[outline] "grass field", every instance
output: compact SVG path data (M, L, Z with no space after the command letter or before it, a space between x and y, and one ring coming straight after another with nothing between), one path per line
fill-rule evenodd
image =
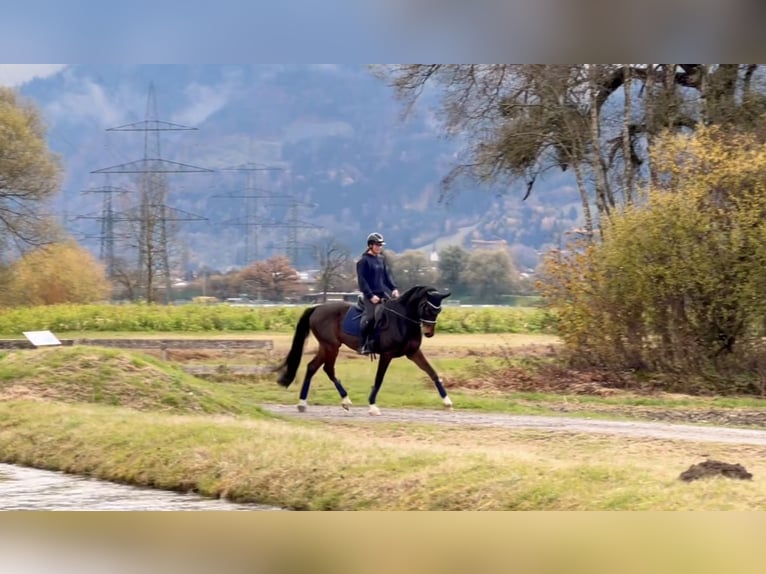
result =
M267 402L294 404L299 388L282 389L271 377L203 381L183 373L178 362L166 363L145 353L77 346L1 353L0 358L0 460L119 481L299 509L604 510L766 510L766 464L761 447L514 429L471 428L420 424L286 420L264 413L259 406ZM449 391L458 409L548 414L564 403L580 402L582 416L624 416L623 410L610 415L597 412L603 405L623 408L642 397L503 392L495 388L452 386ZM459 379L480 364L513 360L513 352L556 345L550 338L438 335L424 346L447 382ZM438 396L422 374L405 359L395 360L378 399L381 407L439 407ZM684 484L678 474L707 457L742 464L755 476L751 482L714 478ZM376 364L348 352L339 363L339 373L357 405L364 405ZM709 409L712 399L655 396L655 409ZM339 404L333 386L320 374L311 393L313 404ZM275 362L289 343L289 337L272 337L277 347L273 357L252 357L253 361ZM750 404L736 401L725 407L737 411ZM215 361L222 357L198 357L193 360Z

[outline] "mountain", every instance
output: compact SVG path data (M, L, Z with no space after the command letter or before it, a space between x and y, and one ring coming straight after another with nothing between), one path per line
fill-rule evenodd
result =
M168 174L168 205L175 211L178 241L187 252L190 264L222 269L285 251L296 256L298 267L312 267L309 246L330 235L359 253L370 231L383 232L390 250L437 249L454 242L470 247L472 239L503 239L511 244L520 266L535 266L538 252L559 241L562 231L577 225L580 201L571 181L563 176L544 181L530 198L522 202L523 190L465 189L449 204L439 202L439 182L453 163L459 144L443 138L430 101L424 100L413 117L403 122L401 104L394 99L392 90L361 65L259 65L71 65L55 75L25 83L19 91L39 106L49 126L49 146L62 157L67 177L55 207L69 231L95 252L99 253L104 194L92 191L108 185L137 189L136 175L91 173L153 156L211 172ZM148 119L196 129L160 132L111 130L125 125L145 126ZM125 211L135 204L136 191L115 195L114 203ZM255 171L233 169L257 166Z

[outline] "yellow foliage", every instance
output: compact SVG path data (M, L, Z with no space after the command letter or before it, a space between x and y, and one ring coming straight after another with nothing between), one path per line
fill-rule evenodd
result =
M604 229L603 240L582 246L573 245L564 253L549 255L544 265L542 292L559 313L559 329L573 356L585 364L622 369L640 369L707 376L712 373L752 372L759 360L766 302L766 151L752 134L727 133L715 127L703 128L691 135L666 134L652 151L652 165L659 177L655 188L645 192L642 202L615 213Z
M49 244L29 252L12 266L8 288L2 297L6 305L51 305L63 303L88 303L102 301L109 297L111 286L106 277L104 267L87 251L73 242Z
M44 125L37 110L33 105L23 101L14 90L0 86L0 214L0 252L13 243L22 244L34 244L51 238L52 222L44 217L46 201L58 191L61 174L59 158L51 153L47 146Z

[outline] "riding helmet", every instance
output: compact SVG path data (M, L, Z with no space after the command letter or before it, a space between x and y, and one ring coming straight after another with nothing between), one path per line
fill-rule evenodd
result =
M375 244L382 245L386 245L383 237L380 233L374 232L368 236L367 241L368 246Z

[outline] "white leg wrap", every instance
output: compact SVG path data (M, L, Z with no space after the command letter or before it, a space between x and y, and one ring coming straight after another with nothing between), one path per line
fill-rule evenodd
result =
M369 406L369 415L374 416L378 416L382 415L380 410L375 404Z
M443 404L445 408L450 410L453 408L453 404L451 400L447 395L443 400Z
M350 410L349 409L352 404L352 402L348 396L347 396L342 399L341 403L342 407L346 410Z

